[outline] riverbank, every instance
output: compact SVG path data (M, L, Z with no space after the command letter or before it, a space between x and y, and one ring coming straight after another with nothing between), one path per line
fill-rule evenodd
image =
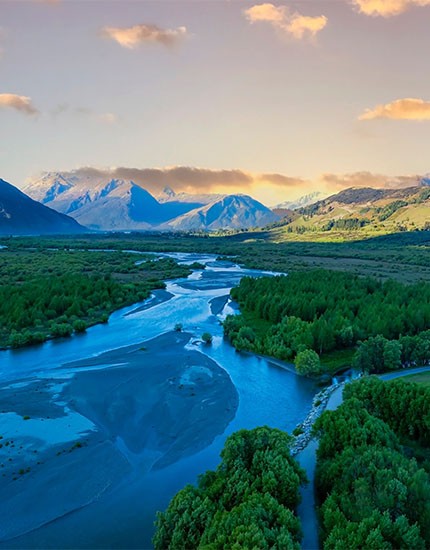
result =
M326 409L332 395L337 391L342 392L345 382L340 383L335 383L316 394L313 400L311 408L308 414L303 422L297 425L296 430L301 430L303 431L296 436L291 448L291 455L294 456L304 450L313 437L312 432L313 425L316 420L324 411Z
M235 416L238 405L238 394L227 373L212 360L199 352L184 349L190 338L189 334L170 332L144 343L111 351L89 359L67 364L52 372L50 378L35 378L4 384L0 388L2 399L0 418L2 440L0 454L2 493L0 533L1 547L10 547L8 540L21 535L95 501L104 493L111 490L137 468L141 474L161 469L203 449L222 433ZM19 539L15 539L17 547L22 547Z
M163 289L153 290L150 296L143 304L128 312L126 316L134 314L139 312L144 311L155 306L166 302L173 298L173 294Z

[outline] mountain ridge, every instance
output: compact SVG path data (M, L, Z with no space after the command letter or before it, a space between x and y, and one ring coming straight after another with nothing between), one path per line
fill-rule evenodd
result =
M36 201L11 184L0 178L0 234L26 235L31 234L82 233L88 231L83 227L74 219L64 214L58 212Z
M221 195L176 193L170 186L165 186L160 194L155 196L132 180L110 179L103 177L64 177L60 172L48 172L38 179L27 184L23 189L44 204L73 217L80 223L92 229L101 230L148 230L152 229L185 231L192 230L247 229L276 221L280 218L268 208L247 195Z

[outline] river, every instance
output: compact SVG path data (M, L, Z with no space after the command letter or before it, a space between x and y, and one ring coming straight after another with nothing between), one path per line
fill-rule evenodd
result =
M225 438L238 429L267 425L291 432L308 412L317 389L311 381L298 377L268 360L238 353L223 339L221 321L226 315L238 311L228 299L229 291L245 275L259 277L270 273L244 269L209 255L172 254L179 262L190 263L197 261L206 265L206 270L196 271L188 278L167 282L166 292L146 304L139 304L114 312L108 324L93 326L85 334L19 350L0 351L1 413L0 435L14 440L13 464L39 452L47 459L36 461L28 473L20 476L13 472L0 478L3 497L0 506L3 527L0 531L0 548L150 548L156 511L164 509L173 495L187 483L195 483L199 474L216 467ZM157 433L158 443L167 418L176 425L175 412L166 417L163 411L170 405L163 397L167 383L175 385L176 368L183 383L175 391L178 419L177 435L182 437L181 450L147 448ZM149 354L158 351L167 361L157 366L155 361L126 363L127 353L144 355L147 341ZM166 349L175 338L172 328L178 323L183 325L181 336L176 338L177 366ZM198 406L186 411L192 395L199 399L199 380L207 381ZM203 345L199 339L204 331L213 334L213 345ZM220 393L210 384L215 378L224 384ZM5 461L11 451L0 448L0 460ZM32 412L27 422L21 418L32 405ZM73 442L84 441L84 448L75 450ZM187 398L180 390L194 387ZM118 348L104 359L97 356ZM151 438L144 422L151 422ZM187 378L201 374L191 382ZM46 409L39 407L45 399Z

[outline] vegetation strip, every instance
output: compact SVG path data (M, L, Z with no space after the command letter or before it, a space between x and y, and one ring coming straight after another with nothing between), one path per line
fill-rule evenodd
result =
M186 277L190 272L189 266L180 266L171 258L154 259L148 256L140 256L142 261L136 266L136 255L125 252L46 250L8 250L1 250L0 279L0 347L18 347L41 342L51 338L62 337L85 331L87 327L102 322L107 322L109 315L117 309L145 300L153 289L165 287L164 279Z

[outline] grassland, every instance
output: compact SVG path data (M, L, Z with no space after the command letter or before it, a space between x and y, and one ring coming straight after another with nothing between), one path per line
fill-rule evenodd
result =
M423 386L428 387L430 388L430 372L424 372L426 373L415 374L403 377L403 380L407 382L411 382L419 384Z

